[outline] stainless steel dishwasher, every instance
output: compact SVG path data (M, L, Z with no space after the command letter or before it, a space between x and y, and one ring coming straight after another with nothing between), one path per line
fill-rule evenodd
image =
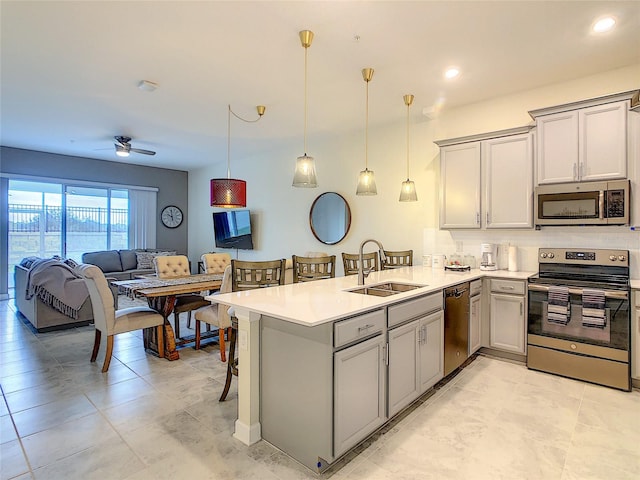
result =
M469 315L469 296L470 286L469 281L444 289L445 302L444 321L444 375L447 376L462 364L468 357Z

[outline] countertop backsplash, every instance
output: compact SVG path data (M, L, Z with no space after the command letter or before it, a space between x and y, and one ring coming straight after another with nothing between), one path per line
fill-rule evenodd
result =
M518 266L521 271L538 271L538 250L542 247L589 249L620 249L629 250L630 262L630 275L632 279L640 279L640 232L631 230L627 227L599 227L595 226L583 227L575 226L573 227L544 227L540 230L440 230L436 228L425 228L423 235L423 255L441 253L448 256L454 253L470 254L480 259L480 244L485 243L493 243L498 245L498 268L507 270L508 245L517 246Z

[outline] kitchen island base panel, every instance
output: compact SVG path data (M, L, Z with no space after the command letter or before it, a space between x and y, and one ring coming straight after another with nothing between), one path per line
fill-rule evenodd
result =
M326 468L334 460L332 435L333 415L333 324L329 323L314 327L307 327L263 315L261 322L261 422L263 439L289 455L313 471L318 472Z

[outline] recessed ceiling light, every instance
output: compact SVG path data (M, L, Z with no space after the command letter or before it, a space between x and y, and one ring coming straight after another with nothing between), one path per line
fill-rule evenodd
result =
M445 78L449 79L453 79L459 76L460 72L459 68L455 67L450 67L446 69L444 74Z
M596 33L603 33L612 30L615 25L616 21L614 17L603 17L594 23L592 30Z

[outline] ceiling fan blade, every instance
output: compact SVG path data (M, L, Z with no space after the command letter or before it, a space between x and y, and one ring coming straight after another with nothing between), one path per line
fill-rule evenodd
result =
M156 153L156 152L148 150L141 149L135 148L130 148L130 152L133 152L148 155L155 155Z

